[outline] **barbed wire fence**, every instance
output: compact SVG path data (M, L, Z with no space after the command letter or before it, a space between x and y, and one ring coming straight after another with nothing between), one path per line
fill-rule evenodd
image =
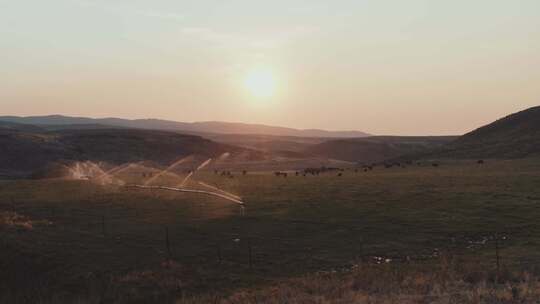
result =
M451 235L448 231L432 228L430 233L435 236L444 236L448 243L442 248L426 248L416 254L408 252L400 254L399 250L373 250L373 241L366 241L366 229L360 225L362 220L342 220L338 223L301 219L271 220L277 225L294 223L305 227L314 226L325 227L329 230L343 230L348 234L331 245L316 239L270 236L251 231L228 232L218 231L209 232L197 229L197 222L204 223L208 218L193 218L181 224L154 223L146 219L137 208L125 208L115 205L121 212L107 207L91 212L81 209L66 207L37 207L19 203L12 199L2 204L3 209L24 213L30 209L51 219L51 229L60 230L55 234L46 229L33 229L32 234L35 239L45 241L65 252L91 244L90 250L100 247L123 248L117 254L131 253L129 258L135 260L133 268L139 268L141 263L150 255L155 256L149 260L173 260L204 263L212 262L218 265L228 264L235 265L252 270L271 263L278 264L282 261L293 261L304 265L317 264L328 266L349 265L356 260L377 264L434 259L448 252L453 255L466 254L474 255L474 250L492 252L491 263L498 273L507 264L537 263L534 258L517 261L509 261L505 256L505 248L514 243L524 243L532 237L531 233L518 228L506 231L500 228L491 230L487 229L481 233L464 233L460 235ZM237 218L242 221L261 220L247 215ZM168 213L167 208L156 212ZM336 246L340 242L349 244ZM106 204L113 206L112 201ZM116 254L113 249L111 254Z

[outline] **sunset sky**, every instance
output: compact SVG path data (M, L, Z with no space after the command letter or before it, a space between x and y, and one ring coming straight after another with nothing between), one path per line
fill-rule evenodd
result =
M440 134L460 134L512 112L540 104L540 0L301 0L214 0L181 1L176 0L0 0L0 115L36 115L59 114L96 117L157 118L185 121L202 121L213 120L270 124L301 128L354 129L376 134L417 135Z

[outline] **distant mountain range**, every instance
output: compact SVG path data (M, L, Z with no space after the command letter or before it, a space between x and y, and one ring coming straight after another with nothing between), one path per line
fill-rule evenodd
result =
M183 156L195 155L203 159L217 157L224 154L230 154L228 166L240 164L242 168L272 168L275 164L296 168L333 163L374 163L404 160L439 159L504 159L540 156L540 107L535 107L505 117L462 136L368 136L361 132L336 132L316 130L299 130L270 126L215 122L187 123L159 120L127 120L115 118L98 119L57 116L25 117L0 117L0 177L26 177L49 164L83 160L102 161L111 164L119 164L127 162L149 161L164 166Z
M109 127L118 127L171 131L190 133L241 134L252 134L282 136L311 137L338 138L344 138L365 137L371 135L364 132L358 131L331 131L315 129L307 129L303 130L291 128L253 124L222 122L213 121L205 122L196 122L190 123L156 119L137 119L133 120L117 118L97 118L75 117L56 115L48 116L32 116L28 117L8 116L0 116L0 121L38 126L43 126L50 129L82 128L93 129L102 126Z

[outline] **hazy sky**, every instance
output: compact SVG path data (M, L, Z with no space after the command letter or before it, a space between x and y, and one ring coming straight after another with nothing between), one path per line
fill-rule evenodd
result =
M98 117L159 118L187 121L217 120L262 123L303 128L356 129L378 134L460 134L511 112L540 104L540 0L534 0L278 0L268 1L246 0L144 0L0 0L0 115L25 115L62 114ZM270 97L253 96L245 85L247 76L262 70L271 74L276 89Z

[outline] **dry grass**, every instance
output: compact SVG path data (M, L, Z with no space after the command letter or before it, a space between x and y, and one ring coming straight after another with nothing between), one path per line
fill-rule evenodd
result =
M51 222L44 220L33 220L23 215L21 215L16 212L4 211L0 211L0 228L15 228L27 230L31 230L37 225L50 225Z
M287 280L274 286L261 289L240 291L224 298L214 295L195 298L185 298L178 300L175 304L199 304L203 303L230 304L246 304L250 303L269 304L300 304L317 303L321 304L370 303L392 303L409 304L432 303L445 304L449 303L470 304L484 303L488 304L505 303L538 303L540 296L540 287L538 278L526 273L516 273L504 272L498 275L492 271L483 271L473 264L462 267L469 270L459 273L459 267L443 262L438 266L429 268L410 265L362 265L347 273L336 273L311 275L300 278Z
M539 303L540 295L540 282L538 277L525 272L518 272L486 270L471 261L452 261L442 258L439 264L360 264L348 272L312 274L297 278L285 279L280 282L264 286L238 290L228 295L213 293L210 289L203 295L194 297L180 296L171 290L182 290L184 282L180 278L179 274L190 270L174 262L164 262L159 270L134 272L121 277L97 280L88 291L76 298L69 299L58 297L48 298L34 297L21 301L12 302L13 298L0 296L0 303L35 303L50 304L77 303L81 304L116 303L234 304L347 304L351 303L366 304L388 304L392 303L407 304L498 304L509 303L516 304ZM140 289L144 282L152 282L152 296Z

